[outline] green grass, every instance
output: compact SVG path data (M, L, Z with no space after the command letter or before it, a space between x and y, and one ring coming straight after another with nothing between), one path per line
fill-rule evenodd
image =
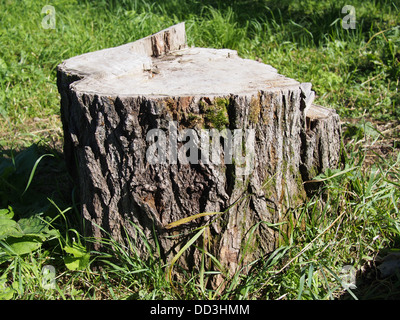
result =
M387 128L382 123L399 121L400 33L399 21L400 5L395 1L351 1L356 10L356 30L346 30L341 27L343 1L224 1L148 1L144 0L98 1L51 1L56 11L56 29L43 29L40 24L45 15L40 13L47 1L0 1L0 135L0 250L0 299L310 299L399 298L399 276L383 280L373 273L378 256L399 248L400 227L399 223L400 169L398 127ZM203 286L212 271L203 268L190 274L181 269L182 279L171 283L167 278L168 267L158 263L156 248L148 247L148 259L139 259L134 253L134 240L130 239L131 249L120 245L111 239L103 239L110 253L88 252L89 239L83 237L75 191L60 153L62 138L59 117L59 96L56 85L56 66L65 59L76 55L133 41L185 20L189 45L236 49L243 58L259 59L277 68L280 73L303 82L310 81L317 94L317 103L336 109L342 118L357 124L346 124L343 166L335 171L325 173L320 191L304 205L290 209L286 214L290 232L282 236L281 246L266 259L255 262L248 277L239 273L227 280L225 290L215 292ZM343 290L338 276L343 265L352 265L358 272L357 290ZM49 290L43 288L44 275L42 269L46 264L56 267L56 288ZM372 127L359 122L360 117L373 121Z

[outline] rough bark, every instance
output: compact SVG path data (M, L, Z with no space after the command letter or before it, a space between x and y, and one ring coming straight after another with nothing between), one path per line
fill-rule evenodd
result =
M271 225L280 222L285 208L304 200L307 194L303 183L326 169L337 166L339 157L340 123L335 111L314 105L311 84L303 84L278 74L274 68L257 62L239 58L235 51L198 48L187 48L183 23L133 43L72 58L58 66L58 85L61 96L61 112L65 136L65 154L69 169L77 181L88 234L99 238L104 236L103 229L123 244L128 234L134 239L138 251L145 256L147 250L140 232L154 245L157 238L160 248L161 258L168 262L193 235L190 231L197 226L209 225L196 244L214 255L231 274L248 263L275 249L277 235ZM203 129L254 129L255 143L253 151L253 166L248 174L241 174L244 167L234 161L228 164L221 161L228 157L223 140L218 143L221 164L203 161L188 164L179 159L162 164L150 164L146 155L153 142L146 140L146 134L152 129L161 129L165 132L168 151L173 149L174 128L170 124L176 124L177 133L186 128L194 129L199 140ZM193 246L183 256L180 262L185 268L199 265L202 253ZM192 215L205 212L224 212L220 214L207 215L170 229L169 224ZM178 150L185 144L184 140L177 143Z

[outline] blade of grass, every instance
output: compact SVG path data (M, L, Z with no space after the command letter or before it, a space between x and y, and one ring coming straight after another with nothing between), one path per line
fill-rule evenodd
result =
M320 175L311 180L303 182L303 184L307 183L320 182L326 181L332 179L336 177L347 173L356 169L361 168L358 166L350 168L343 170L342 170L336 173L331 176L324 178L318 178L322 175ZM324 176L323 174L322 176Z
M174 257L171 262L168 273L168 277L171 284L173 287L172 280L172 270L176 262L180 257L204 232L205 230L205 228L203 228L197 232L179 251Z
M29 187L35 174L36 170L37 167L40 162L44 157L49 156L54 157L54 155L52 154L45 154L43 155L37 159L31 171L26 187L21 196L23 196L25 194Z
M297 300L300 300L304 289L305 277L305 271L300 278L299 285Z

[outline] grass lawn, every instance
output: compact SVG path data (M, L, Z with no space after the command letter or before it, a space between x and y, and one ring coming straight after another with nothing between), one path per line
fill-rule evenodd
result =
M400 299L400 269L386 277L381 273L389 255L398 259L400 236L400 83L400 2L387 0L351 1L356 17L355 29L344 29L341 23L348 13L341 13L346 1L282 0L278 1L256 0L213 1L209 0L153 0L84 0L22 1L0 0L0 210L0 299L309 299ZM78 197L66 169L62 154L62 130L59 115L59 96L56 84L56 66L69 57L133 41L185 20L189 46L236 49L241 57L260 60L275 67L282 74L302 82L312 82L317 95L317 103L337 110L343 122L343 162L340 168L325 173L319 177L324 183L320 191L303 205L290 209L287 214L290 233L284 236L280 247L263 261L254 261L254 267L246 277L239 273L227 279L223 290L210 290L204 284L211 270L189 273L182 270L182 281L170 283L166 274L167 267L155 259L150 246L148 261L141 260L111 239L103 239L112 253L88 252L87 245L91 240L82 237ZM347 268L355 272L357 289L344 286L341 271ZM54 28L47 28L46 13L40 13L45 5L52 5L55 10ZM44 271L52 271L46 265L54 266L56 279L54 284Z

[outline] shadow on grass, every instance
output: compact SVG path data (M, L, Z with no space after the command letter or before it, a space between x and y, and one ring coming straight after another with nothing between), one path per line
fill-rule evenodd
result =
M39 144L33 144L30 146L17 151L10 149L0 149L0 208L12 207L17 219L22 218L28 218L35 215L46 216L52 218L58 215L59 212L55 205L62 210L72 205L75 200L73 183L66 169L65 162L62 153L45 145ZM72 222L78 225L79 217L71 215ZM68 212L73 213L73 209Z

